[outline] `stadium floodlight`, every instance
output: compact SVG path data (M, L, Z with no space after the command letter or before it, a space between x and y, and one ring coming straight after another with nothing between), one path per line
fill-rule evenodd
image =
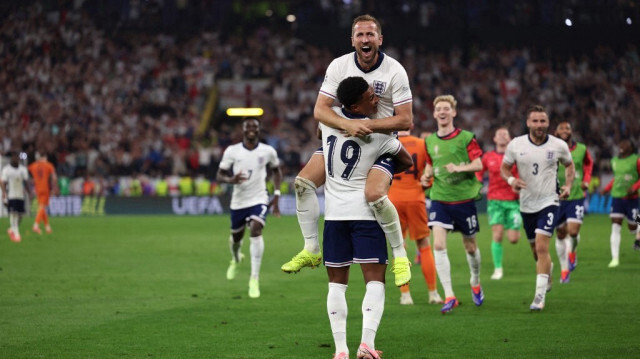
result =
M261 108L229 108L225 111L227 115L233 117L257 116L262 116L264 112L265 111Z
M292 14L288 14L290 15L287 15L286 20L291 23L295 22L296 20L296 16Z
M626 22L628 25L632 25L632 19L629 17L626 18Z
M573 24L571 19L570 18L566 18L565 21L565 25L569 27L571 27Z
M265 14L267 17L271 17L273 14L273 10L269 9L267 10L266 10Z

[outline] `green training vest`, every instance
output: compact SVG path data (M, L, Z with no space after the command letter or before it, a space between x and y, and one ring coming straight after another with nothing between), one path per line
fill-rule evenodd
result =
M616 157L611 160L611 163L614 175L614 184L610 195L615 198L621 198L628 195L627 191L638 179L637 161L639 157L637 154L633 154L625 158L620 158Z
M565 200L576 200L585 198L585 193L581 186L584 176L584 159L586 156L587 149L585 145L581 143L576 143L576 147L571 152L572 159L575 167L575 177L571 189L570 196ZM565 167L560 162L558 165L558 181L561 187L565 184Z
M439 201L452 202L462 201L476 198L479 194L482 185L477 179L474 172L449 173L444 166L449 163L460 164L466 164L470 162L467 150L467 146L474 139L474 134L468 131L462 130L458 135L453 138L445 140L439 138L435 132L426 139L427 149L432 161L434 173L434 181L429 194L430 199Z

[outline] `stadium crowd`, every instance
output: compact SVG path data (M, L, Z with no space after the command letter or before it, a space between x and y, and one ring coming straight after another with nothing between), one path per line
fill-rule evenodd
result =
M238 124L217 113L211 125L201 119L210 91L219 79L266 79L269 83L264 90L253 95L252 102L264 107L263 138L277 149L283 163L283 174L290 180L320 144L315 138L316 122L313 118L313 107L326 67L335 55L326 47L262 27L248 35L223 37L214 32L203 32L182 41L171 35L153 35L139 32L118 36L100 29L88 14L80 10L47 11L38 3L9 14L0 25L0 87L5 95L0 98L0 151L3 155L16 148L27 153L45 152L61 178L96 178L110 194L129 194L123 187L121 178L145 178L150 184L168 176L199 176L213 180L224 148L242 139ZM549 108L551 121L565 119L572 122L576 139L587 144L595 160L595 172L610 172L609 162L618 141L629 137L637 146L640 138L640 57L637 46L630 43L622 53L601 45L591 52L574 56L554 54L533 47L469 49L465 57L461 48L454 46L447 52L430 52L427 44L396 48L383 45L382 49L404 64L412 84L415 133L435 130L432 99L441 94L452 94L459 100L458 125L475 133L481 145L487 149L492 148L493 129L506 124L514 135L524 133L524 109L535 102Z

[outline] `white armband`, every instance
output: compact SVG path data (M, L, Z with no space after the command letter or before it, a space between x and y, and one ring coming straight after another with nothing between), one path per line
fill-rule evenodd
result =
M281 195L281 191L279 189L275 189L273 194L275 195L273 196L279 196Z

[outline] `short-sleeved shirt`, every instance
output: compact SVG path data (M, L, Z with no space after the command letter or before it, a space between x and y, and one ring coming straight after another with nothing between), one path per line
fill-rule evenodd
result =
M48 195L51 189L50 186L51 186L50 181L52 176L55 172L55 169L51 163L47 161L38 160L29 165L29 171L34 180L35 192L39 195Z
M533 144L528 134L514 138L507 147L503 161L507 165L517 164L519 177L526 183L526 187L520 191L520 208L522 213L536 213L547 207L559 205L558 166L558 161L568 166L572 161L572 157L566 142L552 135L548 135L545 141L539 145Z
M1 180L6 183L7 187L7 196L8 200L18 199L19 200L24 200L25 196L24 181L28 181L28 175L27 168L20 164L17 168L10 165L6 165L2 170L1 175Z
M242 142L230 146L224 151L219 168L227 171L231 171L235 174L242 173L246 174L247 180L241 183L233 185L232 199L229 207L234 210L250 207L259 204L268 204L269 200L266 187L267 167L272 168L277 168L280 164L276 150L272 147L263 143L259 143L254 149L250 150Z
M355 137L347 137L340 131L321 124L326 177L325 188L325 220L376 220L366 200L364 190L368 173L375 161L383 154L396 155L402 148L400 141L394 137L386 134L374 133L363 138ZM334 111L345 118L352 118L352 116L335 106Z
M323 83L320 89L320 93L331 98L336 99L337 95L337 88L341 81L348 77L357 76L363 77L372 87L375 93L380 99L377 113L371 117L375 118L384 118L394 116L394 107L404 104L412 102L412 95L410 90L408 77L406 71L398 61L380 51L378 61L370 70L363 70L357 62L357 53L353 52L337 58L332 61L327 69Z

